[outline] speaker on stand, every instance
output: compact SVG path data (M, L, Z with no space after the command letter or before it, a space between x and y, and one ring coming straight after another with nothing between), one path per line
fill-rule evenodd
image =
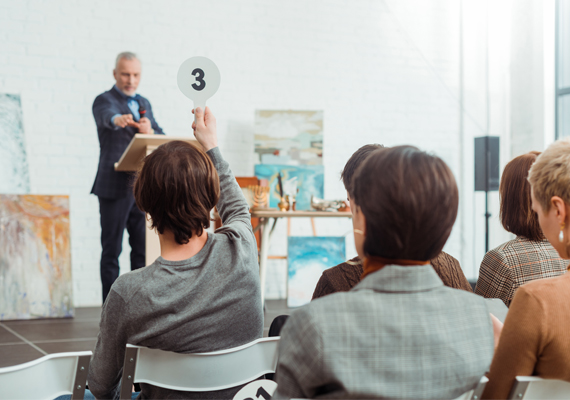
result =
M499 152L500 146L499 137L494 136L475 137L475 154L474 158L475 182L475 191L485 191L485 253L489 252L489 219L491 216L488 209L488 192L493 191L498 191L500 182L499 175Z

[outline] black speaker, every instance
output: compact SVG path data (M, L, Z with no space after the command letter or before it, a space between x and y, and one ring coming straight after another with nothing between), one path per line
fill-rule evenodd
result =
M499 147L500 149L499 137L493 136L487 136L475 138L475 154L474 158L475 174L475 191L498 191L500 182L499 175Z

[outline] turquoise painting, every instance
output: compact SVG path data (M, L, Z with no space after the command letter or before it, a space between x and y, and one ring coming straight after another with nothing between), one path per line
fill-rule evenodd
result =
M288 307L298 307L310 302L311 298L317 283L324 271L329 268L337 265L346 261L346 256L345 237L288 237L288 288L287 303Z
M255 176L261 179L268 179L270 188L270 208L276 208L280 200L278 184L278 173L281 173L283 182L296 177L297 179L298 192L296 198L296 210L311 210L310 200L312 195L320 198L324 198L324 167L321 165L299 165L299 166L271 164L259 164L255 166Z

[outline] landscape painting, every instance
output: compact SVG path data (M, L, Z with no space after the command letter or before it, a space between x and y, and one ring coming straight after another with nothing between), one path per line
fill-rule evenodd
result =
M310 302L316 285L324 270L337 265L346 261L346 256L345 237L294 237L292 236L288 238L288 290L287 303L288 307L298 307Z
M30 195L0 195L0 320L69 317L73 316L70 241L69 202L68 196Z
M0 94L0 172L0 193L21 194L29 193L30 189L30 182L24 134L21 103L19 95L7 94Z
M255 145L256 163L263 164L306 165L322 165L323 145L323 111L268 110L256 110L255 119Z

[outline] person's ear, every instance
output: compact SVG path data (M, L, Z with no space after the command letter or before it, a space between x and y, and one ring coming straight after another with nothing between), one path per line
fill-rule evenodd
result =
M366 218L358 205L355 204L353 205L354 209L353 217L354 221L354 225L355 231L358 230L358 233L362 235L363 237L366 236Z
M562 199L558 196L553 196L551 199L551 208L556 212L556 216L558 221L560 225L569 223L566 220L569 214L568 211L568 207Z

